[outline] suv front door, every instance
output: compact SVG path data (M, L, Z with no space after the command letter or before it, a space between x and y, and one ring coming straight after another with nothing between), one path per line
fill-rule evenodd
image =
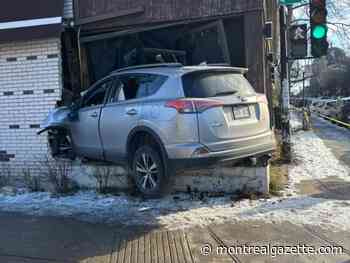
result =
M99 160L103 160L103 148L101 143L99 127L99 122L103 105L104 105L108 90L111 85L113 80L109 79L99 84L90 92L84 96L81 106L77 113L78 117L71 125L71 134L74 148L78 156L81 156L93 159Z
M104 148L106 160L114 162L118 161L125 160L127 156L127 140L130 133L134 128L138 126L141 117L143 113L143 105L146 98L156 93L159 88L165 81L167 77L153 74L133 73L135 74L128 74L120 75L116 78L105 106L102 110L100 124L100 129L102 141Z
M131 81L127 80L123 82L118 78L115 78L109 97L105 105L102 110L100 124L100 128L102 143L104 147L104 154L107 161L117 162L126 160L126 151L127 153L126 145L127 139L130 132L133 128L137 126L140 117L141 103L141 98L136 98L136 93L138 89L138 82L133 77Z

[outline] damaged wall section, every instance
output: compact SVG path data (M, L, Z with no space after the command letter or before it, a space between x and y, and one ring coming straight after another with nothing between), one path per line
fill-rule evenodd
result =
M246 63L244 41L244 21L243 17L232 17L227 19L213 20L201 22L184 23L179 25L169 25L158 29L143 27L137 28L132 30L120 31L118 36L114 37L108 37L100 40L89 42L83 45L86 56L83 60L86 64L88 71L85 75L89 78L84 83L92 83L100 79L105 76L110 72L119 68L142 64L148 64L164 62L179 62L185 65L197 65L203 62L210 64L226 64L234 66L245 67Z
M160 45L161 48L186 52L186 65L192 65L202 61L226 63L236 66L243 66L249 68L248 78L256 90L261 93L265 93L270 86L266 77L266 48L263 30L265 22L264 7L264 0L220 0L214 1L200 0L196 1L180 0L152 0L148 1L142 0L129 1L125 0L93 0L89 1L75 0L75 21L81 31L82 53L81 59L82 63L82 77L83 89L93 82L105 75L111 70L124 66L120 59L120 55L125 55L129 52L127 42L122 40L128 35L130 45L152 48ZM221 20L223 24L223 28L224 34L218 35L213 28L188 34L189 30L195 30L201 26L206 27L205 23L218 23ZM104 54L113 56L103 63L103 58ZM197 38L197 43L186 43L186 40L190 42L193 37ZM181 44L180 35L186 36ZM104 69L96 68L96 64L101 65ZM93 49L101 50L98 55ZM208 38L202 38L203 34L207 34ZM92 44L86 44L86 42L97 42ZM197 57L191 61L193 54ZM196 50L193 45L198 45ZM161 31L165 32L162 37ZM102 64L97 60L102 60Z

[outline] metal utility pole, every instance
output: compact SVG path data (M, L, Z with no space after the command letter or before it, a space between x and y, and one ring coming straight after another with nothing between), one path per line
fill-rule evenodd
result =
M303 78L302 76L303 80L303 89L302 93L303 99L303 104L302 104L304 109L305 105L306 107L305 96L305 79L306 75L304 70L303 72L303 76L302 74Z
M290 119L290 115L289 111L290 101L289 76L288 46L287 36L289 28L289 19L287 11L285 7L281 5L280 10L280 27L281 49L281 75L281 96L280 100L281 104L281 118L282 140L282 152L283 156L286 161L291 161L291 140Z

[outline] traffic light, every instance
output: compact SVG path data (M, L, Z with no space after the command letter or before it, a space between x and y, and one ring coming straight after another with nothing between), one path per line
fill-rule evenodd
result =
M329 44L327 40L328 27L327 26L327 13L326 0L310 0L310 15L311 35L311 39L312 57L320 57L326 55L328 50Z
M301 24L297 25L294 25L290 27L289 33L291 46L291 50L290 54L293 59L301 59L307 57L308 53L308 49L307 30L307 24Z

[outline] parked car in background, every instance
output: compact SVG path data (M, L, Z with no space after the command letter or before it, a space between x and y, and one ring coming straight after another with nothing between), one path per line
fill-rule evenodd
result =
M319 114L323 114L323 108L325 107L326 103L325 101L321 101L321 102L317 104L315 108L315 112Z
M274 134L270 127L268 104L265 95L256 93L244 76L245 69L239 68L212 66L198 66L186 67L179 64L163 64L133 67L115 71L92 86L73 106L55 109L45 121L40 132L48 131L51 150L54 156L77 157L116 163L125 163L129 167L138 190L146 196L159 195L173 172L179 169L207 166L211 164L253 157L266 158L275 148Z
M313 101L310 105L310 111L316 113L320 113L319 111L322 106L324 103L324 102L320 100L315 100L317 101Z
M342 101L341 116L341 120L345 122L350 123L350 97L348 98L343 98Z
M341 117L341 101L337 100L333 100L323 103L320 107L319 112L324 115L340 119Z

